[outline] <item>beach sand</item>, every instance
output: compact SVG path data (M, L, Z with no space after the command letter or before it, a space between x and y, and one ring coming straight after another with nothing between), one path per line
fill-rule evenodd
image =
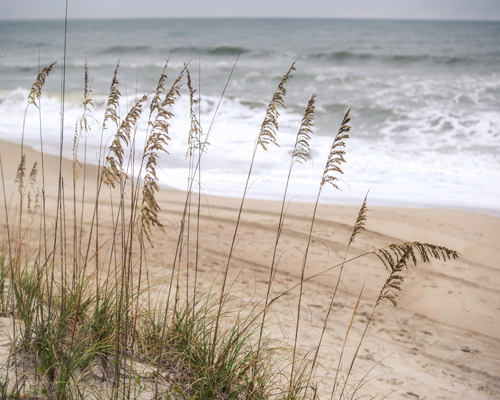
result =
M480 214L442 209L415 209L391 207L370 207L369 198L366 231L360 232L349 251L349 257L394 243L417 241L441 245L459 251L459 260L423 262L403 272L405 280L399 294L397 307L385 303L375 315L355 364L352 384L369 372L365 393L380 398L396 389L391 398L426 399L500 399L500 227L500 218ZM241 301L256 302L265 293L281 203L272 201L246 200L229 275L235 291L241 291ZM343 366L344 374L368 316L389 273L374 255L346 264L342 277L341 293L326 332L320 372L327 381L335 370L337 356L359 293L365 287ZM207 285L218 279L226 263L241 200L217 197L201 197L199 280ZM306 277L341 262L360 206L348 206L319 204L306 273ZM281 257L273 289L275 293L299 281L302 256L307 241L314 204L293 202L288 207L278 253ZM147 251L147 260L151 281L170 274L186 194L163 187L157 198L165 231L154 230L154 248ZM307 282L299 341L305 351L313 349L319 335L339 269L335 268L326 274ZM295 329L296 291L278 301L273 309L282 326L270 334L284 338ZM7 202L9 201L20 157L20 146L0 141ZM44 156L44 166L48 216L55 215L59 161L58 157ZM104 242L112 236L112 211L105 203L101 209L99 234ZM62 160L68 215L72 206L72 161ZM96 167L89 166L85 205L90 214L94 203ZM39 152L26 148L27 170L38 160L37 185L41 185L41 161ZM190 266L192 275L196 218L191 218ZM0 218L0 228L5 238L6 217L3 211ZM8 213L11 223L16 210L11 205ZM90 218L86 217L84 231L88 232ZM192 213L195 214L196 195L193 199ZM8 342L3 338L0 342L5 350ZM105 189L106 197L117 195ZM328 391L323 383L319 391ZM36 217L32 225L40 224Z

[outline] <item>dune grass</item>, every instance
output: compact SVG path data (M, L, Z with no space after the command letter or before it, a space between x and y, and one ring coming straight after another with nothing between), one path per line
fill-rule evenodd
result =
M308 399L321 397L335 399L358 399L359 382L351 383L352 370L356 368L357 349L352 359L345 360L344 352L353 324L359 323L362 336L357 347L358 351L375 313L382 302L396 303L397 292L402 288L404 268L421 260L458 258L457 252L443 247L417 242L393 244L348 258L350 246L364 229L367 216L367 198L361 205L342 259L319 273L308 275L307 262L321 192L331 186L334 190L343 166L351 115L347 111L334 138L318 188L317 199L307 235L299 280L273 295L272 287L276 273L278 250L286 215L287 191L295 163L308 163L314 118L315 96L310 97L296 137L280 213L276 218L276 233L264 296L243 305L228 278L256 152L278 144L279 110L285 106L286 86L295 68L294 63L280 81L266 111L255 145L227 259L221 260L222 280L198 285L198 263L204 256L200 251L200 195L193 196L202 178L201 161L208 148L211 126L205 134L196 115L197 102L187 65L167 87L167 64L161 74L156 89L136 101L124 118L120 118L118 108L120 97L118 63L113 76L101 127L115 132L110 146L106 149L102 141L95 180L82 171L78 155L84 153L83 165L88 162L85 143L93 108L87 67L84 72L83 114L75 126L72 183L65 182L60 170L58 193L46 193L42 150L42 186L37 186L37 165L28 174L22 140L19 166L10 202L6 192L3 166L0 157L5 215L4 240L0 249L0 314L11 323L11 351L5 362L0 382L1 398L110 399L150 398L223 399ZM191 123L188 138L189 176L175 250L161 280L150 281L147 255L154 252L155 237L165 230L156 196L160 189L156 170L159 157L167 157L173 106L180 95L184 81L189 89ZM378 257L387 270L387 278L367 320L359 322L355 319L362 291L350 320L342 347L337 350L337 367L331 387L318 391L315 372L320 361L322 341L330 319L345 265L370 254ZM320 338L312 353L300 352L299 337L304 284L333 270L339 274L333 292L324 294L328 301ZM298 292L297 315L293 344L277 341L265 334L273 306L291 291ZM51 63L36 79L27 101L27 107L39 107L44 83L53 68ZM105 202L112 211L113 233L104 243L98 231L102 217L99 213ZM140 117L148 120L145 144L135 141ZM46 196L55 196L57 203L55 217L46 212ZM86 187L95 186L95 198L91 208L85 201ZM188 246L195 246L195 261L188 259L193 255ZM134 159L140 159L140 169L134 170ZM341 372L341 363L350 365L346 373ZM64 193L64 187L72 187L73 193ZM180 282L181 270L187 281Z

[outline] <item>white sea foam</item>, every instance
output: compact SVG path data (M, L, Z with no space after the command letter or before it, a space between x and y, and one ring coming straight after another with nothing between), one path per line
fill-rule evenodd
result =
M382 132L386 137L383 142L372 142L357 137L356 128L351 133L351 138L347 141L345 175L340 176L342 193L329 188L322 193L321 202L359 203L369 188L371 204L433 207L434 206L468 209L500 215L500 162L494 153L475 151L471 144L458 146L451 151L436 150L436 138L432 135L429 142L411 138L420 132L419 121L439 118L435 115L410 114L409 119L415 126L405 131L406 140L401 143L390 143L389 134ZM221 104L213 126L210 131L208 153L202 156L202 188L207 194L240 197L243 192L253 148L263 117L262 109L245 106L239 99L224 99ZM298 114L284 111L280 119L279 148L270 148L268 152L258 150L248 196L252 198L282 199L294 139L302 116ZM188 163L185 159L189 125L187 96L183 96L173 110L175 114L170 131L169 155L161 156L159 177L162 184L183 190L187 187ZM313 154L312 162L294 167L288 198L315 201L325 162L335 130L330 135L315 135L311 143ZM28 91L22 89L0 94L0 114L3 122L0 128L0 139L19 142ZM60 99L50 95L42 101L42 123L44 151L54 154L58 154L60 127ZM75 122L81 115L82 111L76 96L71 96L65 107L65 156L70 157ZM38 110L31 105L26 116L25 144L40 149ZM209 129L210 123L218 98L205 97L202 101L202 121L205 134ZM97 155L101 131L98 123L93 123L92 133L88 139L88 154ZM93 113L98 119L102 118L105 98L97 96ZM135 143L144 143L146 111L139 126ZM104 143L108 145L113 129L104 131ZM398 127L399 122L388 126L384 129L389 132ZM479 122L474 129L484 136L489 134L480 131L482 126ZM120 106L122 117L127 109L123 99ZM454 136L446 138L447 147ZM96 157L92 156L88 161L96 163ZM488 121L494 120L483 115L483 119Z

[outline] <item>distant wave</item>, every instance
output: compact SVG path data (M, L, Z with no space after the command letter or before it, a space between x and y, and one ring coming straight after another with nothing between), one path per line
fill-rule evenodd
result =
M346 51L335 51L337 52L315 53L309 55L310 58L322 58L331 60L342 61L377 60L381 62L387 62L399 64L408 64L425 62L429 62L437 64L455 65L462 64L469 64L475 60L470 58L460 57L433 56L424 54L418 55L394 54L396 55L381 55L366 53L357 53Z
M241 53L248 53L251 51L243 47L225 46L220 46L216 47L205 48L197 47L177 47L171 50L174 53L178 52L183 53L200 53L212 55L237 55Z
M251 51L241 47L224 46L220 46L215 48L208 51L209 54L216 55L236 55L240 53L247 53Z
M113 46L100 51L101 54L114 53L118 53L137 52L143 52L151 50L151 46Z
M464 58L455 57L451 57L446 60L445 63L449 65L458 64L467 64L471 62L471 60Z
M399 63L411 63L425 61L429 60L432 58L428 55L392 55L394 56L383 57L384 60Z
M385 57L381 58L386 61L397 63L406 64L424 62L429 62L437 64L444 64L448 65L455 64L469 64L472 60L468 58L460 57L431 56L429 55L392 55L394 56Z
M323 58L337 60L353 60L368 59L373 57L373 55L364 53L354 53L347 51L336 51L338 52L320 53L314 53L309 56L312 58Z

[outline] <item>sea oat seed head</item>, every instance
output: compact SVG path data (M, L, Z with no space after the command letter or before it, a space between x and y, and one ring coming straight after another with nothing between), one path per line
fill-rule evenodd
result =
M333 174L336 172L342 174L344 174L340 167L345 161L343 155L346 153L338 148L345 147L345 142L343 141L349 137L346 133L350 131L351 127L347 125L350 120L349 113L350 115L350 108L345 115L340 127L332 144L332 145L323 174L321 184L322 189L326 183L330 183L335 189L341 190L335 183L339 179Z
M305 163L310 157L310 147L309 142L311 138L312 132L311 128L314 124L314 120L315 100L316 95L313 94L307 105L296 139L292 156L293 158L293 162Z
M43 87L45 84L46 79L49 75L52 69L56 62L54 62L43 69L38 75L35 82L32 87L30 92L28 96L28 104L33 104L38 108L37 102L40 100L42 92Z
M284 99L286 93L285 85L291 76L291 72L296 69L294 68L295 61L279 83L277 90L274 94L272 99L268 106L264 120L262 124L258 138L258 144L260 144L264 150L267 150L266 145L273 144L279 147L276 138L276 131L278 131L278 118L280 114L277 109L278 106L285 108Z

